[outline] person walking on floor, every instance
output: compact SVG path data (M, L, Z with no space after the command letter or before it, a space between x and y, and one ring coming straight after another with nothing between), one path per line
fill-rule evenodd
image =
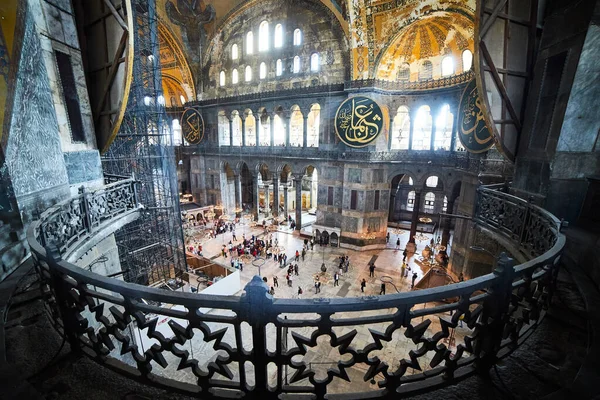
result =
M303 292L301 287L299 285L298 287L298 298L300 298L300 296L301 296Z
M366 286L366 281L364 278L361 282L361 292L365 293L364 292L364 290Z
M407 261L406 260L407 255L408 253L406 249L406 247L403 252L403 262Z
M339 286L339 274L336 272L334 275L334 286Z
M381 286L379 295L385 295L386 288L385 287L385 283L381 283Z
M401 277L404 277L405 276L406 266L406 265L403 261L401 268Z
M233 241L237 241L236 233L235 230L232 232L232 237Z
M386 243L389 243L390 234L391 233L387 232L386 237Z
M374 271L376 267L372 262L369 266L369 275L370 277L374 277L375 275L374 276Z
M295 257L295 261L298 262L299 260L299 258L300 254L298 250L296 250Z
M319 282L321 281L317 282L317 293L321 293L321 282Z
M274 287L272 285L271 288L269 292L273 297L275 293Z
M400 239L398 238L396 242L396 250L398 250L400 246Z
M417 279L417 274L415 271L412 276L412 280L411 289L414 288L416 279Z
M273 281L274 287L278 287L278 280L277 276L273 276Z
M295 264L294 268L294 272L297 277L299 274L299 269L298 264Z
M305 260L306 250L304 247L301 254L302 258L303 263Z

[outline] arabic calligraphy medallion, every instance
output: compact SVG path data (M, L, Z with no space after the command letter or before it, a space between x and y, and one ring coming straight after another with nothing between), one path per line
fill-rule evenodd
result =
M487 151L495 144L491 133L488 129L486 124L481 100L478 95L475 78L467 85L462 95L459 111L458 130L460 140L467 151L474 153L481 153Z
M195 109L191 108L187 108L184 112L181 118L181 127L184 139L191 145L198 144L202 141L204 134L204 122L202 117L199 111Z
M336 133L340 140L350 147L361 148L373 143L383 129L384 117L382 110L378 104L372 99L362 96L357 96L345 100L339 107L336 113L335 120L335 127Z

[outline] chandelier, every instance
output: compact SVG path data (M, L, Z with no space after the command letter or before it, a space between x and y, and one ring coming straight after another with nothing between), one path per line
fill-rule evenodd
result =
M420 241L425 241L429 239L428 237L421 233L419 233L413 237L415 238L413 239Z
M432 222L432 219L427 217L421 217L420 219L419 217L419 221L423 223L426 223L427 224Z

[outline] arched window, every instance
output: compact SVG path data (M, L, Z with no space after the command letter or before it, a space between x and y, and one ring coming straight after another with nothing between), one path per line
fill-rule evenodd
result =
M424 207L424 212L428 213L432 213L434 212L435 198L435 194L431 192L427 192L425 196Z
M220 74L219 80L221 88L223 86L225 86L226 80L226 78L225 71L221 71Z
M409 81L410 79L410 66L408 63L404 63L400 68L398 71L398 80L401 81Z
M268 51L269 47L269 25L267 21L262 21L259 27L259 39L258 48L259 52L261 52Z
M285 145L286 140L285 136L286 136L282 118L277 114L276 113L273 119L274 127L274 141L273 145L276 146L281 146Z
M177 146L182 144L182 132L180 124L178 119L174 119L172 122L173 135L172 142L174 146Z
M427 80L432 79L433 73L433 66L431 62L427 60L421 64L419 72L419 80Z
M464 51L463 50L462 57L463 71L465 72L470 70L472 66L473 56L472 52L468 49Z
M293 62L293 72L295 73L299 73L300 71L300 58L299 56L295 56Z
M426 181L426 187L435 188L437 188L439 180L438 176L430 176Z
M245 80L246 82L250 82L252 79L252 69L248 64L245 69Z
M186 102L185 97L182 95L180 95L180 101L183 106Z
M397 113L393 120L393 126L391 146L391 150L407 150L409 147L410 123L410 117L408 108L405 106L399 106Z
M258 146L270 146L270 125L271 121L269 115L264 111L259 114L258 121Z
M265 61L264 63L263 61L260 65L259 71L259 75L260 79L265 79L267 74L267 69Z
M238 82L238 73L237 69L234 69L232 72L232 84L237 84Z
M278 59L276 62L276 76L281 76L282 74L283 67L281 59Z
M442 108L436 120L435 129L434 150L439 150L450 151L451 142L454 118L453 114L450 111L450 106L446 103Z
M318 72L319 68L319 54L317 53L313 53L311 56L311 71L314 72Z
M319 147L320 118L320 112L321 108L319 104L314 104L311 109L308 115L307 128L307 147Z
M412 177L409 177L409 182L407 183L411 186L415 185L414 184Z
M233 111L232 114L232 136L233 142L230 144L233 146L242 146L242 121L241 119L238 111Z
M454 72L454 62L452 57L451 56L447 56L442 59L442 65L441 63L442 71L442 76L449 76L453 74Z
M293 45L296 46L300 46L302 42L302 33L300 29L296 29L294 30L293 39Z
M414 124L414 128L412 146L412 150L430 150L431 145L432 123L432 119L429 106L423 104L418 110L415 119Z
M229 120L226 115L224 111L220 111L218 115L218 128L219 146L231 146L230 139Z
M444 196L442 211L443 213L447 213L448 212L447 207L448 209L448 200L447 196ZM451 209L450 211L452 211Z
M292 112L290 120L290 138L289 142L291 147L299 147L303 145L303 130L304 118L299 106L295 105L292 108Z
M283 45L283 29L281 24L277 24L275 28L274 37L274 47L277 48L281 48Z
M251 31L247 33L246 40L246 54L253 54L253 40L254 42L253 36L253 32Z
M416 195L415 191L412 191L408 193L406 209L408 211L413 211L414 209L415 195Z
M171 96L169 100L170 100L169 105L169 107L173 107L177 106L176 100L174 96Z
M245 129L244 135L245 137L245 142L246 146L256 146L257 142L256 127L256 121L251 110L246 110Z
M231 54L232 60L237 60L238 58L238 46L237 44L233 44L231 50Z

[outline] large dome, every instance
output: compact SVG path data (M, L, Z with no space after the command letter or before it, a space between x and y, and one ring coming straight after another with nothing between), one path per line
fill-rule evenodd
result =
M452 55L454 62L454 73L464 72L461 61L462 53L466 50L473 51L473 39L474 25L472 20L464 14L450 11L439 11L416 20L401 30L390 40L389 44L381 54L376 71L376 78L390 80L399 80L400 71L408 65L410 66L410 81L418 80L419 70L423 62L430 61L433 67L432 78L439 78L442 74L440 65L442 58L448 55Z

